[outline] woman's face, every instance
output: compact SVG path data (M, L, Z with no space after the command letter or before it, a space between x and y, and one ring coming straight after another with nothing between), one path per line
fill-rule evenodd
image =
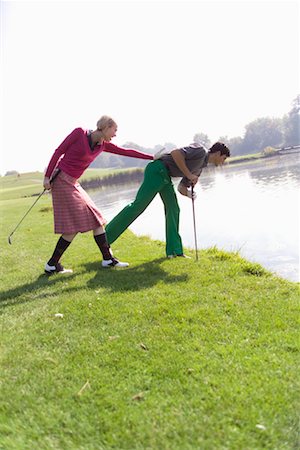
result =
M109 142L112 138L116 136L117 129L117 125L112 125L111 127L107 127L103 132L104 138L104 140Z

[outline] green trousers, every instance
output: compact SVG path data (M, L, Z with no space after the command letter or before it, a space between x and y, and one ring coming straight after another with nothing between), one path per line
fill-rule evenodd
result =
M106 233L109 244L112 244L148 206L158 192L164 204L165 218L166 242L166 255L178 255L183 253L182 242L179 233L179 217L180 211L172 182L166 168L161 161L157 160L151 162L146 166L144 174L144 180L137 193L135 200L129 204L106 225Z

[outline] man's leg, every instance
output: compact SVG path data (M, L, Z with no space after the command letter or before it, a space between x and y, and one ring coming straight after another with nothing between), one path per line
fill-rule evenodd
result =
M129 226L147 207L151 202L157 193L161 190L163 186L169 182L169 178L166 169L160 161L156 161L148 164L146 167L144 176L144 180L137 193L135 200L127 206L110 221L106 227L106 233L109 244L113 243Z
M171 182L160 191L160 195L164 204L165 211L166 227L166 253L168 256L175 255L182 255L183 253L182 241L179 232L179 221L180 209L178 203L176 194L172 182Z

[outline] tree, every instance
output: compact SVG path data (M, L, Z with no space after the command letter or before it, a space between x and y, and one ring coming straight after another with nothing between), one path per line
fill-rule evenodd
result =
M287 146L300 145L300 94L292 101L292 108L290 112L283 118L284 130L284 145Z
M218 142L221 142L224 143L228 148L230 143L230 138L229 140L228 136L220 136L218 140Z
M230 150L231 157L232 156L236 156L240 154L241 152L243 141L244 140L240 137L228 138L228 136L220 136L218 140L220 142L224 143Z
M281 146L283 141L283 121L279 118L274 118L267 117L263 118L259 118L255 120L247 125L242 147L242 154L259 152L268 146L277 147Z
M230 150L231 157L232 156L236 156L242 154L243 142L243 141L242 137L238 136L239 137L234 137L230 139L228 143L228 147Z
M198 143L202 145L207 148L210 148L211 146L211 142L207 134L201 133L196 133L193 138L194 142Z
M14 170L9 170L11 171L7 171L5 174L5 176L15 175L19 177L20 175L18 171Z

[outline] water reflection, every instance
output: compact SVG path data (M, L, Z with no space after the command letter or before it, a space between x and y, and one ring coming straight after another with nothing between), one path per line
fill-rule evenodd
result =
M207 248L215 245L228 251L239 251L241 255L250 260L259 262L268 269L291 281L299 281L299 155L282 156L258 163L253 163L237 167L231 166L205 171L201 176L196 190L198 194L195 205L198 241L199 248ZM135 184L121 188L109 188L89 193L109 221L134 198L139 185ZM148 208L129 228L138 235L148 235L155 239L164 240L164 211L160 197L156 196ZM193 248L194 242L191 200L177 194L181 212L180 232L185 247ZM174 180L175 186L180 180Z

